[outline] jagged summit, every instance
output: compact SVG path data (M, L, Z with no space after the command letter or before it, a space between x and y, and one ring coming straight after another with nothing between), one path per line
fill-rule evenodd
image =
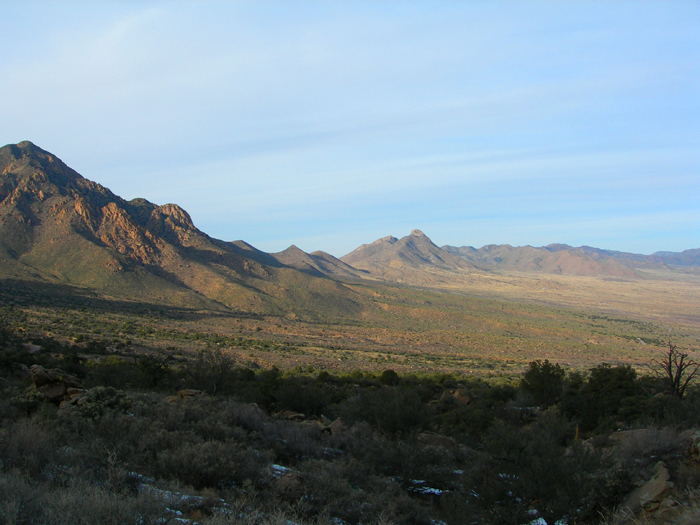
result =
M398 238L397 238L393 236L386 236L384 237L379 239L369 244L370 245L369 246L378 244L389 243L387 244L392 244L398 241ZM368 246L368 245L362 245L364 246Z

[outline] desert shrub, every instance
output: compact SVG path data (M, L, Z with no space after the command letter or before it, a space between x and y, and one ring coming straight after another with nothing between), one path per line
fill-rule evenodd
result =
M430 418L430 408L423 402L415 391L396 387L381 387L383 388L365 390L344 402L339 408L341 418L351 424L360 421L365 421L381 431L391 435L405 434L421 427L426 426Z
M52 458L52 451L54 444L51 434L40 425L27 419L5 424L0 430L0 467L4 470L18 469L33 477L37 477L50 462Z
M67 523L90 525L155 524L168 517L168 513L158 499L147 493L136 495L129 495L113 492L102 486L89 483L79 478L74 478L70 484L65 486L58 486L49 482L33 480L16 470L0 474L0 522L15 525L61 525Z
M99 386L91 389L86 392L74 408L75 411L83 417L91 419L95 419L101 417L109 412L126 413L133 404L133 399L124 392L111 387L103 387Z
M558 402L563 392L565 371L557 364L553 364L546 360L543 362L537 360L529 363L529 367L523 375L519 387L532 397L537 405L545 408Z
M141 372L143 376L143 388L154 388L163 386L167 383L173 384L173 373L170 366L171 357L162 353L155 355L141 355L136 362L136 366ZM142 385L133 385L137 387Z
M109 387L122 390L131 388L144 386L147 382L144 377L143 371L137 367L134 362L114 355L109 355L102 361L87 361L86 366L89 371L85 382L86 386L92 386Z
M10 421L22 418L33 411L26 411L16 404L13 399L18 389L12 388L7 388L0 392L0 421Z
M305 493L310 496L302 499L295 507L303 518L310 519L316 516L324 515L350 523L375 523L379 522L390 523L428 523L427 514L420 504L409 497L399 484L391 480L370 474L362 464L355 461L336 461L312 460L300 465L300 477Z
M628 431L616 434L619 444L616 448L614 454L616 460L630 476L635 477L640 470L649 470L640 476L647 479L652 467L660 460L670 463L675 462L682 456L686 444L679 434L671 428L658 429L648 428Z
M437 413L431 422L435 430L454 437L461 441L476 444L484 433L488 431L496 418L506 418L507 416L504 412L508 404L512 403L518 391L511 385L491 385L482 381L468 381L463 392L469 397L469 403L465 404L449 397L436 405Z
M236 371L235 361L233 357L220 349L208 348L197 353L196 357L192 362L187 365L186 371L191 387L202 390L210 394L225 393L230 390L230 386L234 384L239 377Z
M380 382L384 385L389 386L397 386L399 382L399 376L395 371L391 370L386 370L382 372L379 378Z
M606 488L602 458L599 454L576 443L567 446L563 444L574 434L570 424L555 412L544 413L536 424L528 428L515 427L498 420L483 439L484 452L478 453L463 479L468 501L487 522L502 523L530 523L533 510L549 524L561 520L578 523L596 516L602 494Z
M165 478L174 479L199 489L207 487L224 487L242 483L249 480L255 484L259 484L265 481L266 468L271 462L271 456L233 442L208 441L200 443L187 443L177 448L163 451L158 455L157 474Z
M629 365L615 367L605 364L592 368L586 382L571 385L565 392L561 404L562 412L579 423L582 431L606 432L615 429L619 420L628 424L643 415L647 398L642 391L634 370Z
M10 389L8 393L9 397L10 405L20 413L29 416L39 411L48 401L44 395L33 386L31 386L24 389L14 388Z
M277 408L291 410L302 413L306 415L314 415L319 416L325 412L330 400L328 393L328 389L319 384L311 378L297 377L288 377L281 384L275 395L277 402Z

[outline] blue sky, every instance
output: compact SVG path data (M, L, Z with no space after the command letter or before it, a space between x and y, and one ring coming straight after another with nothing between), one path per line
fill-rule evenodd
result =
M306 251L323 250L339 257L384 235L406 236L414 227L423 230L437 245L544 245L556 242L644 253L700 248L700 2L273 2L18 2L0 0L3 13L0 143L29 140L57 155L75 170L126 198L144 197L157 204L175 202L190 212L196 225L211 236L226 240L242 239L267 252L281 251L293 243Z

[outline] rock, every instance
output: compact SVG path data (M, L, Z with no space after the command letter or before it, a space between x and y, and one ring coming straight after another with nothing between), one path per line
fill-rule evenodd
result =
M67 393L67 388L63 382L57 382L55 383L49 384L39 387L39 391L50 401L52 402L59 403L68 398Z
M183 400L205 395L204 391L192 389L184 389L179 391L178 390L177 395Z
M688 443L688 456L693 460L700 463L700 430L691 430L684 433L682 437L686 439Z
M70 388L73 393L73 389L83 390L81 385L75 377L59 369L45 369L39 365L32 365L29 370L31 379L35 387L39 391L46 396L48 400L59 405L62 401L70 399L71 394L67 393Z
M24 343L22 346L28 353L33 354L40 352L42 348L40 345L35 345L31 343Z
M51 383L55 381L42 366L38 365L32 365L30 368L30 376L33 383L36 388L40 387Z
M72 399L73 398L81 395L87 392L87 390L80 388L73 387L69 387L66 392L68 396Z
M284 419L284 420L300 422L306 420L305 414L293 412L295 411L285 410L287 411L283 411L276 413L273 417L276 419Z
M628 494L623 503L623 507L628 508L632 513L636 513L642 510L649 511L653 511L659 508L662 503L666 500L666 493L674 486L670 480L670 474L664 462L660 461L655 465L651 479L635 490Z
M470 397L468 396L466 388L459 387L453 394L459 403L461 403L465 405L469 405L471 401Z
M344 423L343 422L340 418L338 418L332 422L329 426L330 426L331 434L335 436L337 436L342 435L345 431L346 428Z
M441 447L449 449L453 449L457 447L455 440L448 436L432 432L425 431L427 432L423 432L417 436L417 440L422 443L426 445L437 447Z
M640 441L649 440L656 436L658 431L651 429L636 429L632 430L625 430L613 432L608 439L615 443L620 443L632 440Z

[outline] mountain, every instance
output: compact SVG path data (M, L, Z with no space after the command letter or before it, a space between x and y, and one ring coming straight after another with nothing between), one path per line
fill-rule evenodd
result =
M474 269L475 265L439 248L420 230L413 230L409 235L399 239L389 236L378 240L368 245L363 245L347 255L341 257L341 261L360 269L416 269L430 267L452 270L463 270Z
M700 266L700 249L690 249L682 252L668 252L666 251L653 253L650 257L656 260L659 260L665 264L671 266L692 267L696 267Z
M413 230L409 235L400 239L390 236L379 239L371 244L363 245L339 259L357 269L364 270L372 276L392 281L421 284L421 281L434 281L434 275L429 274L449 272L464 272L477 271L481 269L474 263L464 258L446 251L438 247L421 230Z
M547 247L513 247L509 245L488 245L481 248L443 246L442 249L480 266L492 270L548 273L587 276L603 276L632 278L638 276L634 269L616 260L600 257L595 254L562 245L551 245Z
M302 309L311 315L321 312L343 315L355 312L360 308L348 288L333 280L299 271L241 241L229 243L211 238L196 228L187 212L175 204L156 205L144 199L124 200L106 188L81 176L54 155L26 141L0 149L0 277L70 284L92 289L106 295L142 301L151 300L211 308L227 307L252 312L283 312Z
M700 267L700 249L693 249L678 253L674 252L657 252L651 255L645 255L601 249L588 246L574 247L564 244L551 244L544 247L513 247L509 245L488 245L478 249L468 246L464 247L442 246L443 250L460 256L473 263L486 268L516 271L529 271L577 275L631 277L640 276L635 270L654 268L658 269L672 267Z
M506 272L529 272L626 278L643 277L645 269L691 268L694 273L700 265L700 249L678 253L660 252L647 256L594 248L553 244L545 247L490 245L478 249L470 247L437 246L419 229L400 239L389 236L358 248L340 259L319 251L308 254L293 245L280 253L268 254L243 241L224 242L210 237L195 227L189 214L176 204L157 205L144 199L124 200L106 188L81 176L52 154L28 142L0 147L0 279L32 280L83 287L105 296L137 301L154 301L200 308L230 308L246 312L284 314L292 312L312 316L342 316L359 314L365 305L347 281L362 279L450 289L469 287L480 274Z
M563 244L553 244L543 247L499 245L488 245L477 249L470 246L455 247L448 245L437 247L421 230L414 230L410 235L399 239L393 236L383 237L370 244L365 244L340 259L344 262L366 272L374 278L417 285L445 285L452 287L464 279L465 274L485 272L518 272L635 279L647 276L643 269L668 269L672 267L700 267L700 250L687 250L681 253L658 252L649 256L588 247L574 247Z
M329 254L322 251L316 251L309 254L293 245L281 252L270 254L275 260L284 265L314 275L320 275L333 277L343 279L359 279L365 276L362 272Z

